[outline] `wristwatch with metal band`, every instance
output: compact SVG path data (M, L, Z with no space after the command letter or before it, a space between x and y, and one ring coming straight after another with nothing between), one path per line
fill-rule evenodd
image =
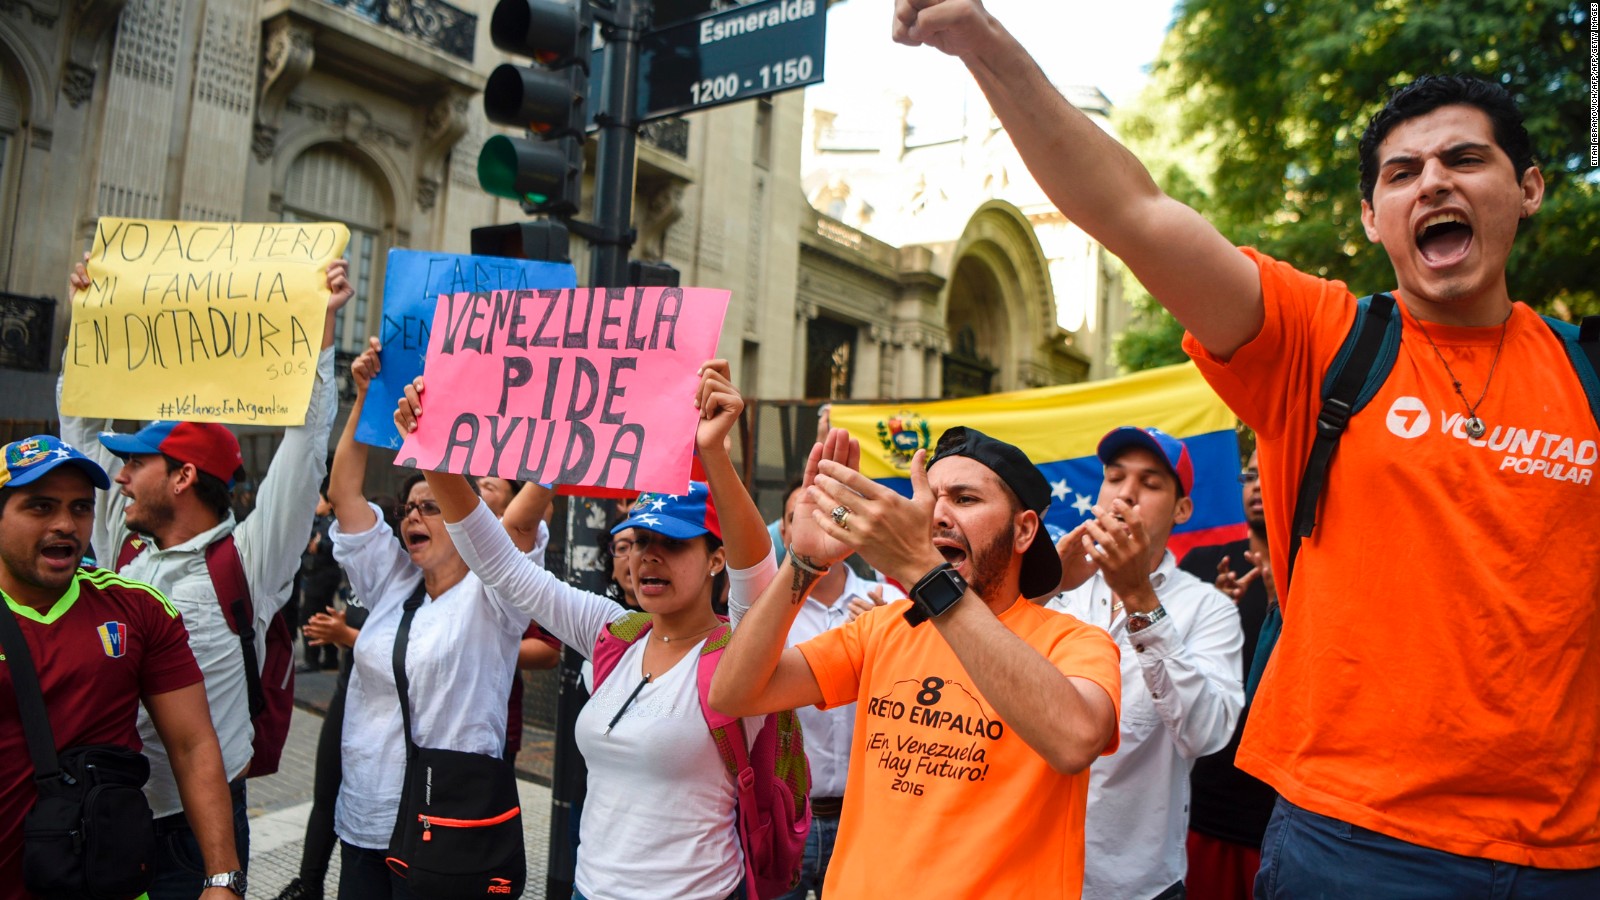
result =
M946 612L956 604L967 591L967 583L950 563L941 563L916 583L908 593L914 605L905 611L904 618L913 627Z
M1167 617L1167 613L1163 607L1159 605L1151 612L1130 612L1127 616L1127 630L1130 634L1139 632L1148 628Z
M202 886L202 890L217 887L226 888L241 898L245 896L246 888L246 877L244 872L240 870L234 870L229 872L211 875L206 878Z

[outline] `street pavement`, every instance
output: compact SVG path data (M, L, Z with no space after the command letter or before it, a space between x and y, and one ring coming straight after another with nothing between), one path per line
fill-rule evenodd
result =
M271 900L298 874L306 822L311 809L316 745L327 703L334 687L334 672L296 675L297 704L278 774L248 781L247 792L251 825L251 856L248 873L251 897ZM545 897L548 836L551 805L549 784L551 733L525 726L523 748L517 763L528 871L527 888L522 897L540 900ZM326 897L337 897L339 854L335 848L325 884Z

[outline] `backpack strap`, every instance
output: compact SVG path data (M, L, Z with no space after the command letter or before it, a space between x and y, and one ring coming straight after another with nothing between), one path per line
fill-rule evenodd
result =
M0 643L13 683L27 747L33 764L36 782L43 783L64 775L59 768L54 738L36 669L28 645L9 605L0 604Z
M707 638L700 652L697 669L697 690L702 711L713 739L734 782L738 795L736 808L741 849L744 855L747 898L757 898L755 871L751 858L753 818L758 803L755 793L756 775L749 759L749 749L743 720L739 717L730 716L713 709L709 701L710 685L721 656L731 638L731 626L725 623Z
M148 542L130 531L124 538L117 555L113 571L119 572L135 559L148 546Z
M1324 379L1315 436L1301 481L1291 528L1288 567L1280 582L1280 589L1286 593L1302 540L1312 534L1315 528L1318 506L1332 458L1351 417L1366 406L1387 378L1398 355L1402 325L1393 296L1386 292L1359 299L1355 321Z
M628 613L609 623L600 630L591 658L593 673L593 686L596 693L605 679L612 673L628 647L649 631L653 623L652 617L647 613L637 611Z
M267 707L262 685L261 668L255 645L254 611L249 587L235 541L230 533L207 546L205 552L206 566L220 607L231 630L239 637L244 663L249 711L252 718L259 716Z
M1541 317L1554 334L1561 340L1571 363L1582 384L1596 423L1600 425L1600 315L1585 316L1579 325L1574 325L1546 316Z

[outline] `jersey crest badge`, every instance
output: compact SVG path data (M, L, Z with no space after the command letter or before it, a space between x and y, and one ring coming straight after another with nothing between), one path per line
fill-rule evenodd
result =
M125 623L113 621L100 625L97 630L103 650L109 658L121 658L126 652L127 627Z

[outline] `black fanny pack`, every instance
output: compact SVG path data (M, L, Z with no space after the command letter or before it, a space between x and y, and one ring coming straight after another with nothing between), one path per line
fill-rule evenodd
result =
M149 763L143 754L117 745L94 745L69 748L58 755L32 656L9 608L0 617L0 631L35 772L37 800L23 821L23 879L27 890L41 900L127 900L143 893L150 886L155 848L154 820L142 789L149 776Z
M419 747L413 739L405 662L407 640L411 622L424 597L421 584L406 603L395 641L393 665L407 748L407 765L398 813L387 856L389 868L405 879L410 892L428 900L456 900L463 897L513 898L522 895L527 877L519 799L514 772L510 762L483 754Z

